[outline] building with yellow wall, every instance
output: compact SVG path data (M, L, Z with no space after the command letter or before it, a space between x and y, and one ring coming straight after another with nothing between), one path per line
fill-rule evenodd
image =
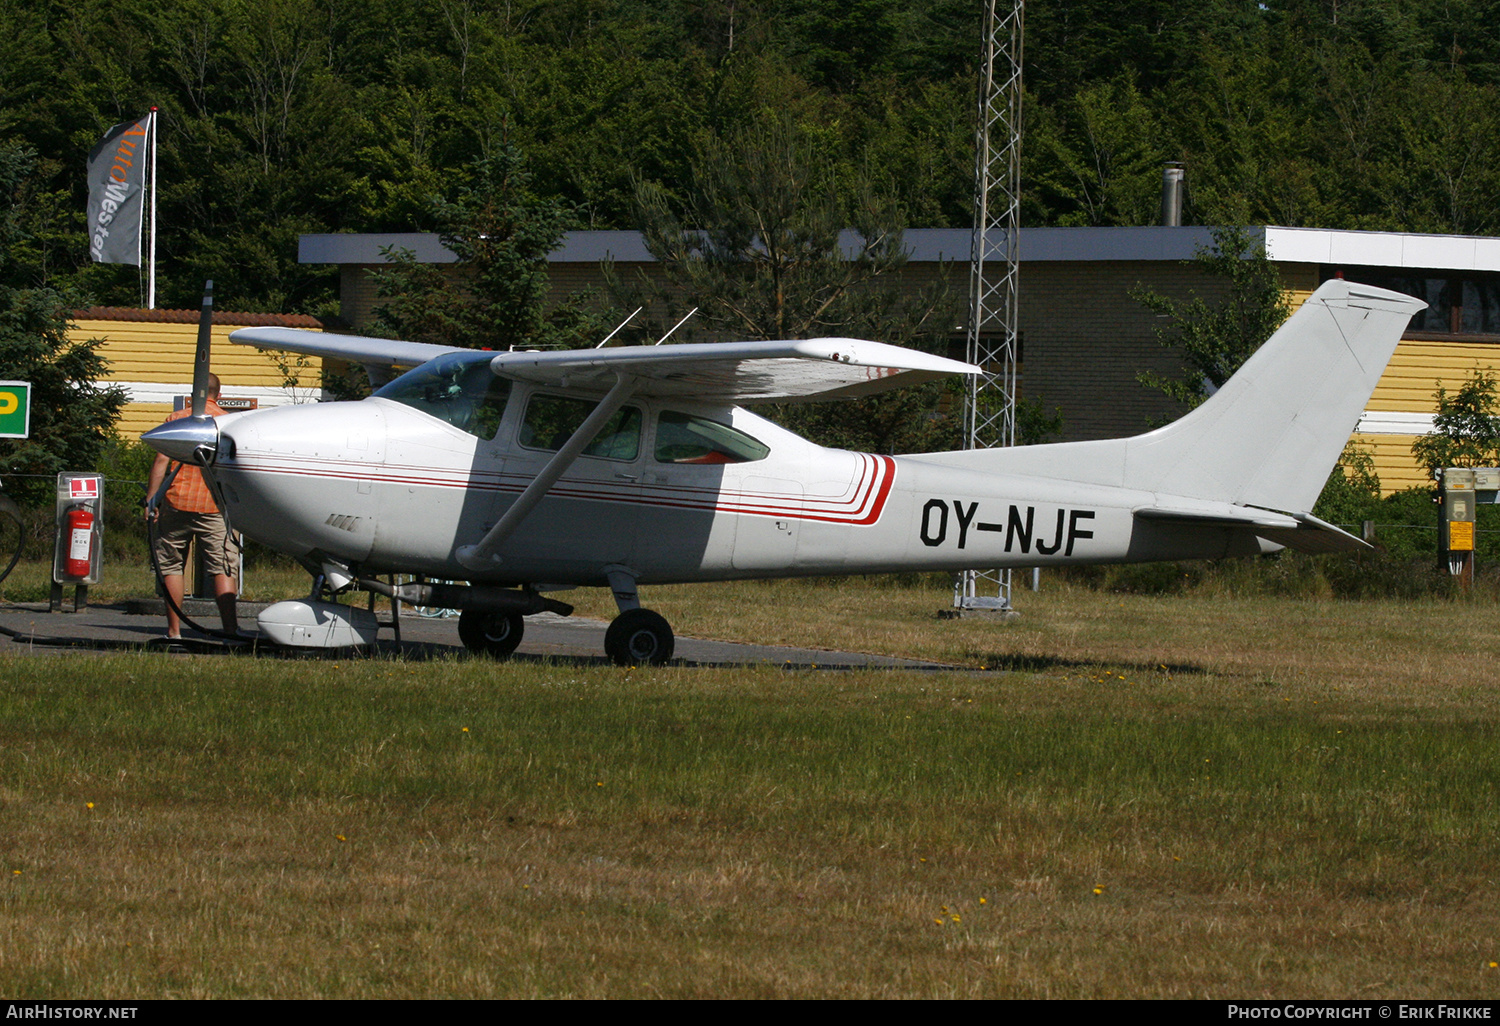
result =
M76 311L69 332L76 338L105 340L99 351L109 362L109 375L100 383L118 385L126 390L129 400L116 427L122 437L133 438L161 423L178 407L176 402L190 394L200 312L196 310L154 310L97 307ZM321 396L321 361L231 344L227 336L238 327L273 326L322 330L322 322L304 315L252 314L214 311L212 367L221 380L223 395L240 408L263 408L297 402L317 401Z

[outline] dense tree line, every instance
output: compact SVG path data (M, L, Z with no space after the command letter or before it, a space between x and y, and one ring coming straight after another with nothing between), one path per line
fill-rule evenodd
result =
M203 278L215 278L228 307L326 313L337 286L329 269L296 264L296 237L309 231L435 230L433 195L457 199L483 161L511 146L528 157L537 198L562 203L583 227L634 227L640 185L687 215L696 157L763 125L790 121L810 148L820 187L851 207L870 189L894 199L907 226L967 225L978 4L946 0L58 0L0 5L0 141L24 144L36 157L16 259L35 283L84 288L102 302L136 304L142 295L134 268L87 266L82 219L84 155L109 125L161 107L161 304L190 307ZM1031 224L1114 225L1152 222L1163 160L1185 162L1192 221L1472 233L1495 232L1500 181L1500 24L1494 0L1143 0L1126 6L1097 0L1032 0L1026 14L1025 220Z

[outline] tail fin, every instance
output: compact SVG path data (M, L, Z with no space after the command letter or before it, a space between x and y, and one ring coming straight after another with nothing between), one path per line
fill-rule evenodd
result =
M955 462L978 469L1075 480L1280 510L1310 510L1364 408L1411 317L1426 305L1403 294L1333 279L1319 288L1215 395L1181 419L1158 430L1130 438L950 454Z

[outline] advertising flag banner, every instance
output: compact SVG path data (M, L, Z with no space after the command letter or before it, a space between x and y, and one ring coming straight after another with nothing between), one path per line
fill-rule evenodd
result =
M88 160L88 223L91 257L95 262L140 265L142 224L146 175L149 158L148 137L151 114L138 120L114 125L90 153Z

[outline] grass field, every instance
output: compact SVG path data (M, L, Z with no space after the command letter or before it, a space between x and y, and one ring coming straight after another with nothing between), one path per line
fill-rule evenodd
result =
M853 581L760 583L655 589L646 597L685 634L908 655L957 663L954 673L795 671L754 668L628 670L530 662L265 661L148 656L14 658L0 661L0 993L15 997L706 997L1500 997L1500 695L1487 670L1500 655L1495 605L1120 596L1061 586L1017 595L1023 616L1010 624L935 620L942 590Z

